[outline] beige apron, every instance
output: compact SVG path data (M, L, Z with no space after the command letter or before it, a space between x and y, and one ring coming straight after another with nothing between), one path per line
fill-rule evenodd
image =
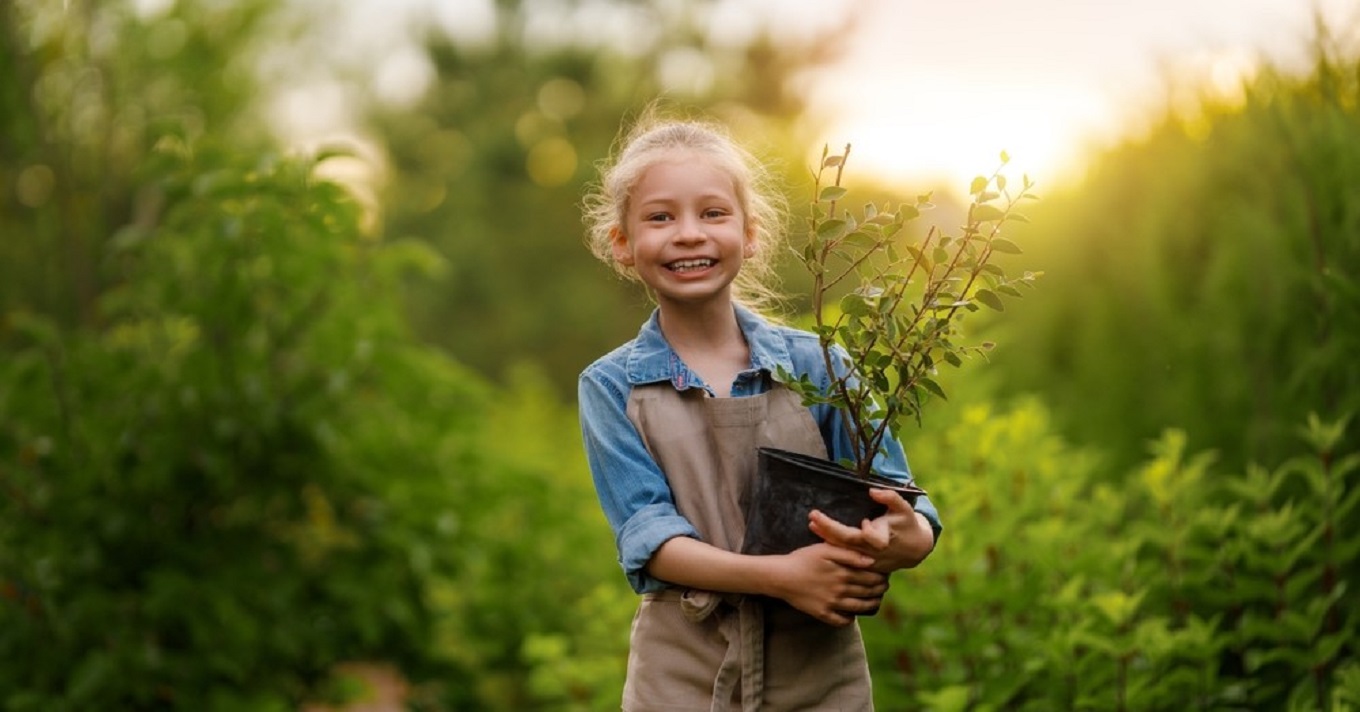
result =
M644 596L633 621L623 708L626 712L800 710L856 712L872 709L869 672L857 623L841 628L823 624L777 600L674 588ZM758 446L772 446L825 458L826 449L815 421L793 392L777 384L763 395L714 399L697 387L679 392L668 382L634 387L626 412L668 480L679 512L695 526L704 542L739 552L744 535L743 502L756 469Z

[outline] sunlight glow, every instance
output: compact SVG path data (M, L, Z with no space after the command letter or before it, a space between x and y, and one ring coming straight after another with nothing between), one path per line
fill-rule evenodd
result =
M878 102L844 102L842 106L859 106L863 109L838 116L826 132L825 142L836 148L852 143L852 165L885 182L963 191L974 176L989 174L999 167L1002 150L1012 158L1003 172L1016 180L1025 173L1038 183L1051 184L1072 176L1079 153L1092 135L1110 123L1100 98L1059 87L983 86L977 84L959 87L921 85Z

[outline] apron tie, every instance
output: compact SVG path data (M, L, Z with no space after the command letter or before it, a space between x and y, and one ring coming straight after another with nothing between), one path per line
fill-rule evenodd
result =
M730 701L736 685L740 683L742 712L760 712L763 702L764 672L764 607L759 600L753 597L690 589L681 595L681 609L687 620L698 623L713 615L722 603L727 603L734 609L720 613L718 630L728 644L716 676L710 712L725 712L730 709Z

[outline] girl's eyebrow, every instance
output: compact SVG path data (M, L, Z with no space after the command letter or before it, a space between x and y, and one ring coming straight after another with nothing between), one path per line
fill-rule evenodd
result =
M669 195L648 196L643 200L638 202L638 205L665 204L669 205L684 202L679 198ZM714 201L722 202L728 204L736 204L732 196L725 195L720 192L698 194L695 202Z

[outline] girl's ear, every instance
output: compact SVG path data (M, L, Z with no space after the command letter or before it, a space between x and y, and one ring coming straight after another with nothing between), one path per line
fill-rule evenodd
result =
M633 266L634 262L632 251L629 246L627 237L618 226L610 229L609 233L613 256L614 260L624 266Z
M759 246L757 223L752 219L748 219L745 229L745 239L743 249L743 257L748 259L755 256L758 250Z

